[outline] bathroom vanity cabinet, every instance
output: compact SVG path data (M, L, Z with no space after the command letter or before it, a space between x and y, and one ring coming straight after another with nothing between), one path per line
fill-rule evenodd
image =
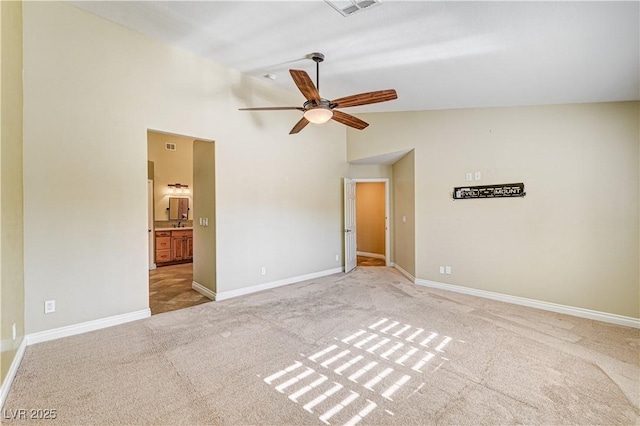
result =
M167 264L182 263L192 262L193 258L193 229L170 229L168 230L156 230L155 235L156 263L159 266Z
M177 230L175 231L171 231L172 251L172 261L192 261L193 257L193 230Z

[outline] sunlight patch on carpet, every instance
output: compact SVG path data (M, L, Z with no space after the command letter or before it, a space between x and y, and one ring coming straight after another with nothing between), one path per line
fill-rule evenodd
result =
M446 347L455 340L451 337L386 318L381 319L345 337L334 337L335 343L266 377L263 381L279 392L287 395L293 403L301 404L303 409L315 415L325 424L340 424L354 426L375 410L380 409L389 415L393 415L391 408L394 401L411 396L424 387L425 373L434 373L449 359L443 356Z

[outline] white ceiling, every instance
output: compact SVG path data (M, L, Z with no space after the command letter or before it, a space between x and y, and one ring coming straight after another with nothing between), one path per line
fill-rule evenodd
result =
M640 2L457 2L403 1L383 0L382 4L345 18L322 1L211 1L71 2L76 6L112 21L247 74L261 78L267 72L278 76L271 84L292 92L297 90L288 73L289 68L307 70L315 82L315 63L303 57L312 52L322 52L326 58L320 67L320 92L323 98L331 99L362 92L392 88L398 91L398 100L352 109L348 112L414 110L640 100Z

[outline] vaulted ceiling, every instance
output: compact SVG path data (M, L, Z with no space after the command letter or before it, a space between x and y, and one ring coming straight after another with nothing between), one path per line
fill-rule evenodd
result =
M320 66L320 94L329 99L372 90L396 88L398 100L354 109L349 112L414 110L640 100L640 2L463 2L401 1L385 0L380 4L345 18L324 1L209 1L71 2L76 6L141 33L196 54L289 91L298 93L287 70L291 68L307 70L315 81L315 63L304 57L313 52L322 52L326 59ZM267 74L275 75L275 80L263 78ZM269 106L266 99L262 104L249 106ZM341 6L350 2L336 1Z

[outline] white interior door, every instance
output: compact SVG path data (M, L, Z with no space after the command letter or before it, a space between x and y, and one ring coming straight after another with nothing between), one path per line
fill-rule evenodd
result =
M353 179L344 178L344 227L345 265L345 272L349 272L355 268L357 264L356 229L356 183Z
M154 251L155 253L154 244L154 201L154 191L153 180L148 180L148 241L149 253L148 268L149 270L157 268L154 262Z

